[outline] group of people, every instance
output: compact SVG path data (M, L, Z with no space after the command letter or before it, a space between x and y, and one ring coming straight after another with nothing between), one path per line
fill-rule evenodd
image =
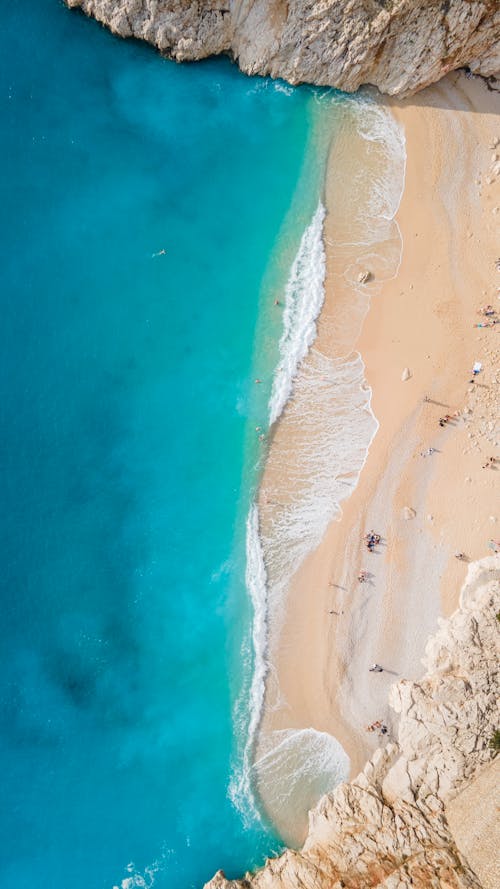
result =
M380 720L376 720L371 724L366 727L366 732L373 732L377 731L380 735L385 735L389 732L386 724Z
M364 535L363 540L366 547L369 552L374 552L376 547L381 541L381 535L371 530ZM363 583L369 581L371 574L365 570L360 570L357 576L358 582Z
M478 310L478 314L488 319L475 324L475 328L479 328L492 327L496 324L500 322L500 318L498 316L496 311L492 305L488 303L488 305L482 307Z
M381 541L381 536L372 530L366 533L363 539L366 546L369 552L373 552L375 548Z
M439 419L439 425L442 427L455 420L460 416L460 412L459 411L455 411L452 415L448 414L447 414Z

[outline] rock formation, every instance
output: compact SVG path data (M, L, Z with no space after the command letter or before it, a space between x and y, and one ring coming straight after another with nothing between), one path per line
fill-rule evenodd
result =
M412 0L191 0L65 0L69 7L80 7L122 37L135 37L152 43L164 54L179 61L190 61L221 53L229 54L245 72L283 78L293 84L303 82L333 86L346 91L354 91L362 84L374 84L384 93L401 96L408 95L439 79L450 70L466 66L485 77L500 72L500 5L497 0L427 0L417 3Z
M481 777L481 794L494 785L499 769L489 742L498 726L498 649L500 598L500 558L493 556L469 566L467 580L461 592L460 607L448 621L441 620L438 632L427 644L425 662L428 671L419 682L402 680L391 689L391 706L400 716L397 740L378 750L357 778L323 797L309 816L309 834L301 851L289 850L253 875L247 874L243 880L228 881L220 871L204 889L368 889L377 886L389 889L481 889L481 865L491 873L492 862L475 861L475 873L462 853L463 843L455 838L447 818L447 807L459 801L465 790ZM500 843L499 827L496 819L497 836L491 838L490 847L498 850ZM468 811L464 814L473 822L476 812ZM495 832L495 820L487 827ZM485 877L484 886L493 885ZM455 811L450 823L458 819Z

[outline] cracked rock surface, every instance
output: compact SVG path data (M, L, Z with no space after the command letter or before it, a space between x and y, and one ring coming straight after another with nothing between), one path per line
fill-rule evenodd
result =
M500 3L496 0L427 0L418 4L412 0L191 0L64 0L71 7L80 7L122 37L135 37L152 43L164 54L179 61L194 60L221 53L229 54L246 73L280 77L293 84L305 82L353 91L363 84L374 84L384 93L401 96L408 95L438 80L449 71L466 66L487 78L500 71Z
M428 641L424 663L427 671L420 681L400 681L391 689L390 704L399 715L398 741L376 751L359 776L323 797L309 816L309 833L301 852L288 850L277 859L269 860L263 869L240 880L228 881L220 871L204 889L368 889L375 886L394 889L481 889L478 873L483 862L475 860L476 872L459 850L446 816L447 806L489 769L495 754L488 744L498 726L498 701L499 689L498 652L500 597L500 557L492 556L470 565L458 608L449 620L441 620L438 632Z

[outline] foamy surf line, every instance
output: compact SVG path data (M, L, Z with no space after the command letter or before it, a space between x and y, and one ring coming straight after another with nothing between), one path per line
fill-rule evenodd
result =
M316 338L316 321L324 301L324 283L326 271L326 257L323 240L323 231L326 209L320 201L311 222L304 232L285 289L285 305L283 313L283 331L279 344L279 364L275 372L269 406L269 426L279 418L289 398L298 369ZM263 707L268 666L266 659L268 632L268 595L266 567L259 530L258 505L253 503L247 517L246 540L246 586L253 606L252 645L253 674L249 692L249 715L240 766L232 773L228 796L247 822L260 816L253 791L252 758ZM243 703L239 700L235 709L235 721L241 729Z
M241 728L247 733L242 752L241 764L232 774L229 789L229 797L234 805L243 814L246 824L256 819L260 820L260 815L253 791L251 774L253 751L261 716L264 699L267 670L266 654L267 642L267 578L259 531L258 509L255 502L251 507L247 518L246 533L246 586L251 599L253 609L252 630L252 678L249 693L249 718L247 726ZM239 700L236 709L245 709L245 701ZM236 720L241 723L241 716L236 716Z
M273 424L281 414L290 396L294 379L301 363L307 354L316 337L316 321L324 302L325 294L326 257L323 239L323 230L326 213L325 206L320 202L311 222L302 236L298 252L292 266L285 293L285 305L283 315L283 331L279 344L279 365L275 372L269 406L269 424Z
M280 622L289 581L307 554L319 544L330 522L341 515L340 503L354 491L379 424L371 409L371 389L365 384L363 359L356 351L331 358L312 348L317 336L317 321L325 300L326 255L324 240L325 208L321 201L303 234L286 284L282 334L279 343L279 362L274 375L269 406L269 425L281 420L279 454L273 440L266 468L266 490L261 492L261 516L254 502L247 520L247 587L253 606L252 645L253 674L247 698L247 718L239 721L242 754L233 773L229 794L236 807L250 820L259 816L258 792L265 787L266 803L287 798L286 784L304 781L304 764L288 753L296 747L287 736L274 732L264 738L259 733L267 686L266 708L279 707L280 690L270 692L270 628ZM366 197L363 244L386 266L380 280L395 276L400 263L402 244L395 244L388 259L376 256L377 243L381 251L391 232L403 191L406 155L404 135L390 113L370 101L359 103L360 112L366 111L366 120L359 122L358 137L371 143L382 158L380 168ZM346 775L346 754L334 739L317 738L313 729L304 729L321 754L323 780L336 782ZM331 788L313 780L307 779L318 793ZM341 238L338 248L349 244L349 237ZM265 516L265 534L259 527ZM364 298L369 300L369 291L364 290Z
M288 584L306 556L320 543L330 523L341 516L341 505L354 491L367 458L369 448L379 426L371 406L372 391L365 381L365 366L359 353L355 352L345 358L329 358L312 347L294 382L294 395L280 421L283 425L285 443L270 452L268 459L268 477L264 496L272 506L272 522L267 524L261 543L269 578L268 600L274 640L279 634Z

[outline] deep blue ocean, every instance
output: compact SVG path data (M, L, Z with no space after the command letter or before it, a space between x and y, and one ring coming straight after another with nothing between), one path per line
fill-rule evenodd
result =
M271 829L257 823L247 828L226 795L236 750L231 714L241 685L239 654L251 614L244 586L244 521L259 463L254 424L265 408L266 391L255 396L256 331L262 311L262 284L301 173L309 133L311 93L244 77L224 58L182 67L165 60L144 44L122 41L56 0L12 0L2 8L0 68L1 139L1 288L0 349L2 602L0 884L3 889L109 889L123 884L170 889L198 889L220 867L234 877L280 847ZM279 335L279 324L267 331L271 350ZM287 274L278 262L274 275Z

